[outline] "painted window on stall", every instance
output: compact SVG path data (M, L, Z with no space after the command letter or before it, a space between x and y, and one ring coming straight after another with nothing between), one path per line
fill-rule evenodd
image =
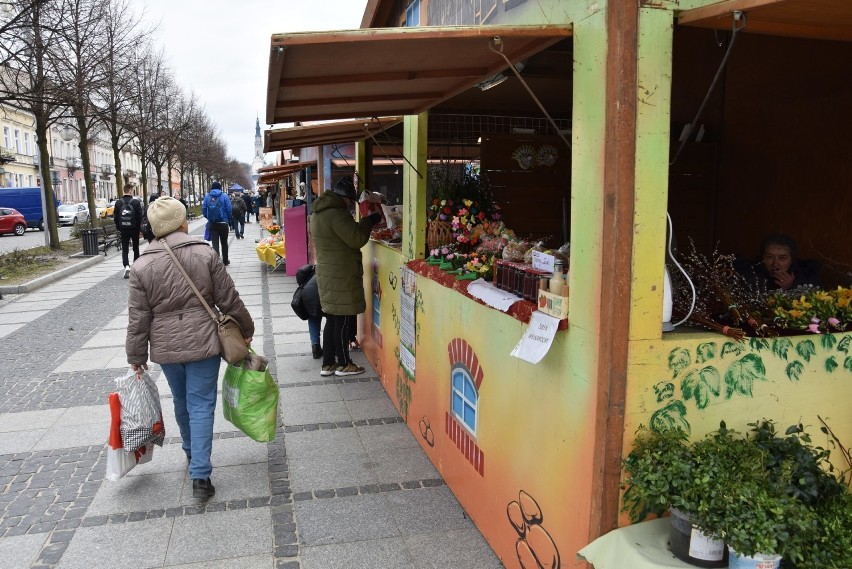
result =
M476 434L478 393L467 369L461 366L453 366L451 375L452 381L451 400L451 409L454 416L474 435Z
M420 0L413 0L406 9L406 13L405 26L409 27L420 26Z

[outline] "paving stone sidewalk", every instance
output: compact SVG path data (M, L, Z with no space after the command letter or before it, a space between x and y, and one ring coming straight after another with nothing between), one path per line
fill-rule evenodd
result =
M408 430L362 353L353 353L356 362L368 368L366 375L344 378L320 378L318 361L312 359L306 323L296 318L289 306L296 280L259 262L254 250L259 225L247 224L245 240L232 240L229 271L256 323L255 350L268 357L280 388L279 427L273 443L255 443L224 419L219 402L214 425L213 475L217 493L208 503L194 501L167 383L156 364L150 370L159 388L168 438L149 464L139 465L118 482L105 481L105 445L110 417L106 399L115 379L125 372L126 288L119 255L31 293L5 298L0 308L0 569L148 567L270 569L498 568L503 567ZM201 236L203 219L192 223L191 233Z

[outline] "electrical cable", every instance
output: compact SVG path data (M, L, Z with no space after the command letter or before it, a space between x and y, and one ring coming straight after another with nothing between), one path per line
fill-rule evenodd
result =
M571 144L560 130L554 120L544 107L523 78L515 66L503 52L502 49L502 37L496 36L489 41L489 49L493 52L499 55L505 60L509 67L548 120L556 133L565 143L571 149ZM494 45L499 46L499 49L495 49Z
M697 125L698 121L706 106L720 78L730 56L737 37L738 32L746 28L746 23L747 17L745 12L733 11L733 26L731 39L724 56L709 88L705 95L704 99L698 109L692 122L688 125L687 130L674 156L668 166L674 165L690 138ZM742 23L738 27L738 22Z
M692 291L692 301L690 309L685 317L671 326L676 327L687 321L693 312L696 303L697 295L694 284L685 270L675 258L672 252L673 226L671 218L667 211L667 220L669 231L667 247L668 256L677 267L683 274L689 284Z
M379 126L381 130L380 130L398 153L403 159L417 174L420 179L423 179L423 175L419 171L414 164L411 163L402 151L398 147L395 142L391 139L382 126L378 117L374 116L370 120ZM373 140L373 142L379 146L394 166L396 166L389 154L384 149L372 133L365 123L365 131L369 137Z

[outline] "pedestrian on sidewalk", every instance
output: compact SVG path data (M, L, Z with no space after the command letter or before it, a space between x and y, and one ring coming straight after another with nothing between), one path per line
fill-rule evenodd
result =
M113 215L116 228L120 234L124 272L123 277L128 280L130 273L129 249L132 242L134 263L139 257L139 249L140 231L143 214L142 204L133 195L136 188L135 184L125 182L122 198L115 201Z
M148 369L148 359L160 365L171 390L175 413L182 440L182 447L187 457L194 498L207 499L216 493L210 478L213 428L219 370L221 359L216 325L166 250L165 241L209 304L239 321L248 346L254 333L254 324L230 277L217 256L204 242L189 235L185 208L180 202L166 195L149 206L148 217L155 239L132 266L128 304L129 310L126 344L127 361L138 374Z
M259 191L253 195L252 199L253 211L255 215L256 221L259 224L259 210L261 206L261 197Z
M307 320L313 359L320 359L323 355L320 340L321 323L323 315L320 300L314 265L308 264L299 268L296 274L296 281L298 286L291 301L291 306L296 314L303 320Z
M326 317L326 323L323 332L323 360L320 376L345 376L361 374L366 370L352 362L349 352L349 340L356 324L357 315L367 310L363 286L363 273L361 249L369 240L371 229L382 218L377 212L356 222L350 212L356 201L356 191L351 177L343 177L337 182L332 190L324 192L314 203L311 219L311 233L314 241L316 257L316 274L322 310Z
M245 208L245 223L250 223L250 217L253 210L253 203L252 198L248 191L247 191L242 194L242 198L244 202Z
M232 204L226 193L222 192L220 182L214 181L211 186L211 190L205 197L202 204L202 214L208 221L208 227L214 251L219 255L221 246L221 256L224 265L229 265L228 248L228 229L232 213Z
M243 238L246 212L245 211L245 203L240 192L238 191L233 194L232 209L231 223L235 234L235 238L239 239Z

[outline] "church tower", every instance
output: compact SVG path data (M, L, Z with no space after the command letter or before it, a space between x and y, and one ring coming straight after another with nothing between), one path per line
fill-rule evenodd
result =
M257 181L259 176L258 172L265 164L263 152L263 144L260 125L258 116L256 120L255 141L255 155L251 167L252 181L256 188L257 186Z
M259 158L263 159L263 145L260 126L258 117L256 120L255 146L255 158Z

